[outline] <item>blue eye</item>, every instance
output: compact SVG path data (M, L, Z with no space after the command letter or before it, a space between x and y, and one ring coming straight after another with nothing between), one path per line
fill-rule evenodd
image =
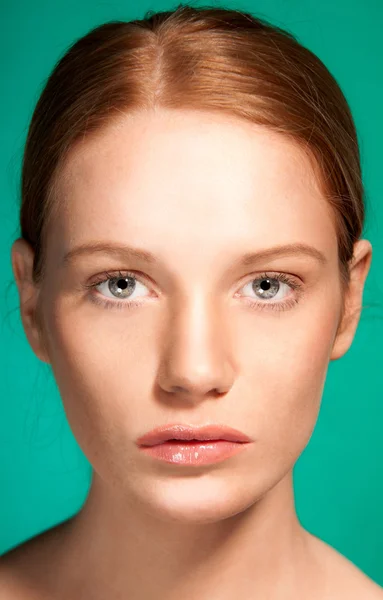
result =
M119 298L127 298L124 300L113 300L111 301L102 299L99 294L91 293L90 297L92 301L108 309L112 309L116 308L123 309L129 308L133 305L142 304L135 299L131 300L132 296L134 299L134 292L137 287L137 282L141 286L146 287L134 273L117 271L117 273L112 273L106 272L100 275L95 282L85 286L87 288L101 288L100 291L102 294L109 292L111 295L105 297L118 299Z
M285 310L295 305L299 300L299 291L303 286L296 280L284 273L264 273L253 279L246 285L250 284L253 292L258 295L258 301L254 301L250 299L251 306L258 309ZM288 287L296 293L289 294L286 301L284 293L278 300L278 293L285 287ZM271 299L274 302L267 302Z
M285 310L293 306L298 303L302 286L296 279L284 273L269 273L265 272L250 280L244 287L251 285L251 289L256 296L256 299L246 297L248 304L253 308L257 310ZM100 289L101 294L91 293L90 297L93 302L108 309L124 309L143 304L143 301L138 301L134 296L134 292L141 287L148 289L141 279L135 274L129 271L125 272L118 271L117 273L112 273L106 272L102 274L92 283L84 286L88 288ZM283 295L282 299L275 300L282 287L289 287L294 293L288 295L287 301ZM110 295L106 297L102 294L110 292ZM102 298L116 298L110 301ZM142 298L142 294L137 296Z

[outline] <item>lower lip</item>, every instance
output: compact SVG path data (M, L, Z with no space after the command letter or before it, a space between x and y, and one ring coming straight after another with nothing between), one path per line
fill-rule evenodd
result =
M153 446L141 446L140 449L146 454L165 462L183 465L206 465L220 462L240 452L250 443L233 442L222 440L215 440L213 441L169 441Z

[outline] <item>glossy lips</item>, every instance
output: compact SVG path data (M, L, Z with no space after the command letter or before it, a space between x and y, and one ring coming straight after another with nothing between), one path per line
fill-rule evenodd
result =
M194 427L180 424L176 425L159 427L139 438L136 442L144 453L162 461L182 465L205 465L223 461L227 458L236 454L248 446L252 440L242 432L226 426L212 425L201 427Z

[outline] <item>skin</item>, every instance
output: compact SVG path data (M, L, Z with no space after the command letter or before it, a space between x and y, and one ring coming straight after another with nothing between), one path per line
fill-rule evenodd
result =
M72 431L94 469L91 489L82 510L72 519L30 542L30 554L23 558L24 587L55 598L190 600L200 598L227 600L236 597L278 599L361 597L382 598L377 586L348 561L301 526L294 508L292 469L310 439L316 423L329 362L343 356L350 347L359 321L364 284L371 264L372 246L366 239L356 242L344 320L340 323L341 297L334 215L319 189L309 160L293 142L262 127L219 113L164 110L134 114L74 148L63 170L59 188L60 211L49 228L46 278L40 287L31 282L33 252L25 242L17 239L12 248L12 264L20 295L23 326L35 356L51 365ZM199 467L167 465L142 454L135 439L156 426L176 422L191 424L222 423L246 432L254 440L243 452L217 464ZM298 303L281 311L259 306L265 302L250 285L263 271L286 274L302 284L304 292ZM117 299L104 283L97 291L80 288L96 275L131 270L139 278L132 293L142 304L108 310L90 300L91 293L113 304ZM63 256L77 245L92 241L123 243L152 251L161 261L157 264L103 254L84 255L63 269ZM326 255L325 266L305 255L268 258L246 267L230 267L234 260L247 252L294 242L308 243ZM281 304L298 293L282 281L267 303Z

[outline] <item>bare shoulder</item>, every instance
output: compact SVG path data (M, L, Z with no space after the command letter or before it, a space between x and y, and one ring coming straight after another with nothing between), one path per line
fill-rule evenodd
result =
M375 582L353 563L334 548L322 540L310 534L312 548L319 564L321 564L326 581L326 592L323 600L364 600L383 600L383 588Z
M52 572L55 559L55 550L59 544L67 522L64 522L39 534L10 550L0 557L0 600L48 600L52 600L51 591L51 584L48 573Z
M0 557L0 600L51 600L58 597L56 571L55 567L69 520L40 534L16 547ZM325 580L326 590L317 600L383 600L383 588L378 585L349 560L332 547L312 534L308 534L310 552L319 567L320 578Z

